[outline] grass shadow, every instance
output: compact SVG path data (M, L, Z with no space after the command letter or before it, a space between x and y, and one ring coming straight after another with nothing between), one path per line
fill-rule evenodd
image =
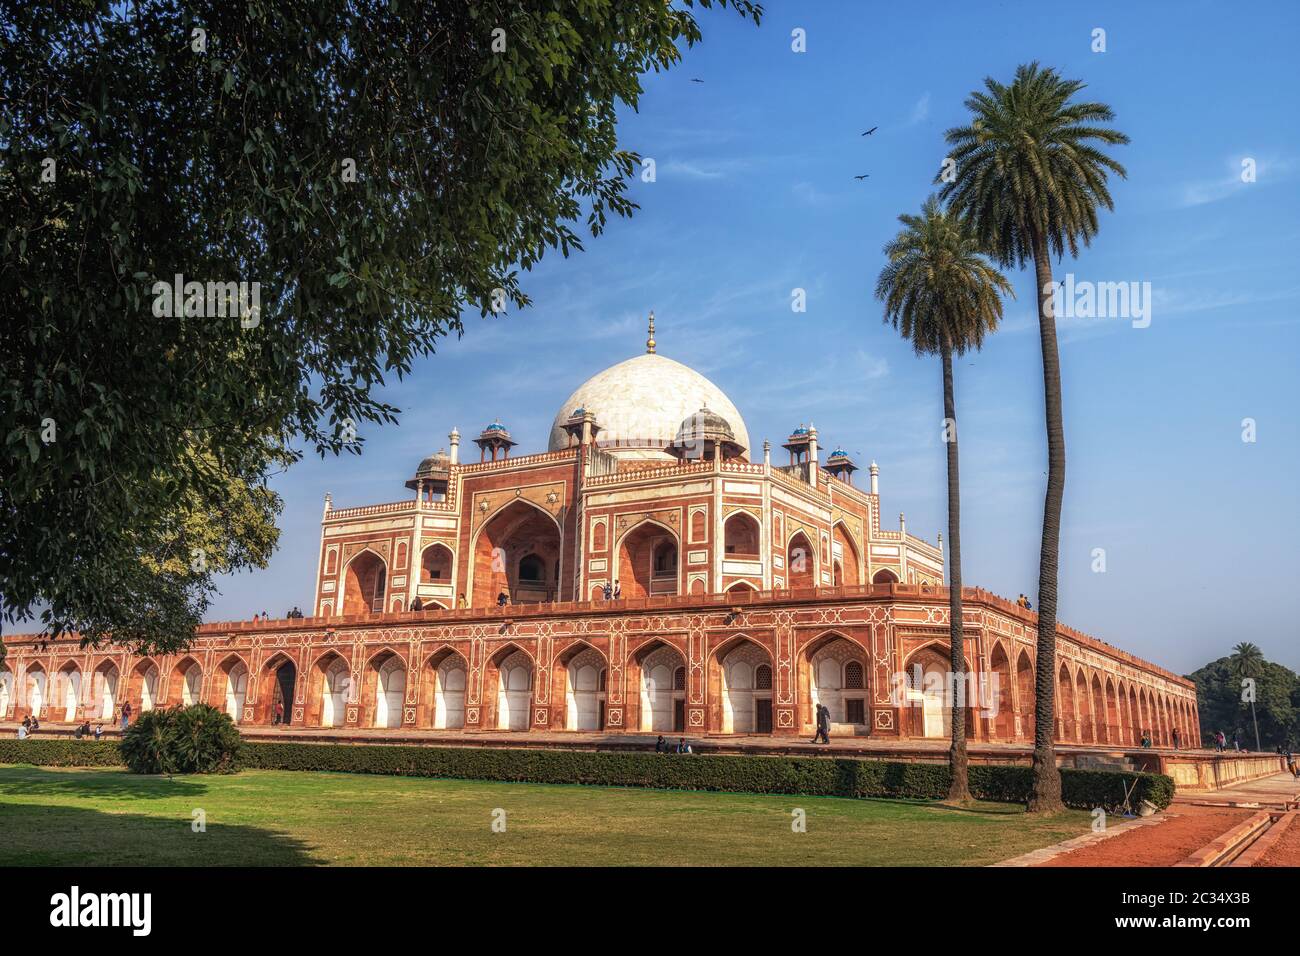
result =
M321 865L324 861L311 858L309 847L294 837L257 827L208 822L204 831L195 832L190 816L173 818L113 813L77 807L0 803L0 830L7 835L0 843L0 866L83 866L87 867L126 866L298 866Z
M171 778L161 775L139 775L124 771L99 769L89 770L53 770L27 765L12 765L0 769L0 799L7 795L84 796L89 795L117 799L159 799L196 796L207 792L207 786L190 778Z

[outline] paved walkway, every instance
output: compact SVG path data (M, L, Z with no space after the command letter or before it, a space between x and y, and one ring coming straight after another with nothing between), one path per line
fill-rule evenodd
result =
M1300 781L1291 774L1284 771L1270 776L1213 790L1178 793L1173 800L1177 803L1208 804L1233 806L1286 809L1288 803L1295 804L1300 798Z

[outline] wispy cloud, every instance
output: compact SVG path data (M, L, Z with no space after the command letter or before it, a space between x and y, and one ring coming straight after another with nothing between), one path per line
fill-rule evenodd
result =
M1295 162L1285 158L1234 156L1224 160L1225 172L1221 177L1192 181L1182 185L1179 205L1184 208L1193 207L1222 200L1240 193L1249 187L1259 186L1288 179L1295 168Z
M916 125L922 123L929 117L930 109L930 94L927 90L914 105L908 121L908 125Z
M709 161L671 160L660 166L660 172L669 176L681 176L698 179L714 180L724 178L744 169L748 163L742 160L715 160Z

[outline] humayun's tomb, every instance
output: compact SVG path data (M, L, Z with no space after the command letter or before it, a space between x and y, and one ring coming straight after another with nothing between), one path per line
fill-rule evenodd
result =
M948 672L948 605L942 541L924 541L882 515L879 468L871 462L865 484L855 480L856 463L836 447L822 461L816 428L799 426L775 452L766 440L755 450L741 414L723 392L699 373L655 352L653 320L646 352L602 371L577 388L556 414L545 452L518 456L508 428L495 421L474 438L478 456L462 455L460 434L453 428L447 448L420 461L400 501L337 509L326 496L311 617L204 624L186 654L141 659L120 648L81 648L75 637L46 641L35 635L10 635L0 674L0 722L38 713L45 725L111 719L124 701L141 710L203 700L222 707L245 728L441 731L447 736L489 731L811 736L816 703L830 707L835 735L882 739L948 737L942 682L922 678ZM1195 687L1190 681L1062 625L1057 649L1057 738L1064 743L1131 748L1148 728L1157 746L1200 744ZM1036 614L980 589L965 590L966 660L992 696L966 711L974 742L1032 741Z

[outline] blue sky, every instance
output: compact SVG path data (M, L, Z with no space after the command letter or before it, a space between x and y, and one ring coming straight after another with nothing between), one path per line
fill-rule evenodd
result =
M657 162L657 181L631 186L640 211L567 259L555 254L523 279L535 306L521 314L478 319L385 395L404 410L399 426L371 429L361 458L306 458L274 485L286 500L281 545L268 570L222 578L212 621L311 606L323 494L344 506L399 500L419 458L445 445L452 424L469 436L499 415L527 452L544 450L551 417L573 388L598 370L643 351L645 312L656 310L659 351L709 375L739 406L756 447L812 420L826 443L840 443L863 464L878 460L886 526L905 511L909 530L932 539L946 522L939 363L916 358L883 322L872 290L899 213L917 211L945 154L942 131L965 120L964 99L988 75L1009 81L1016 65L1035 58L1089 84L1085 95L1110 104L1133 143L1115 151L1129 171L1091 249L1053 268L1081 280L1151 282L1155 305L1148 329L1120 319L1061 321L1068 462L1060 580L1060 620L1179 672L1188 672L1245 639L1259 644L1269 658L1300 669L1296 480L1300 279L1294 266L1300 219L1295 49L1300 17L1294 4L1096 3L1066 11L1053 4L894 4L776 1L759 29L717 10L700 15L705 38L671 73L649 76L639 113L624 111L621 141ZM1045 461L1041 373L1031 274L1018 272L1002 331L955 368L962 459L964 579L1005 595L1035 594ZM1257 180L1241 183L1241 159L1255 160ZM1106 573L1091 571L1093 548L1106 549ZM790 50L794 28L806 30L807 53ZM1257 442L1243 443L1241 421L1256 420ZM790 309L795 288L807 291L807 312ZM1096 27L1106 30L1106 53L1091 52Z

